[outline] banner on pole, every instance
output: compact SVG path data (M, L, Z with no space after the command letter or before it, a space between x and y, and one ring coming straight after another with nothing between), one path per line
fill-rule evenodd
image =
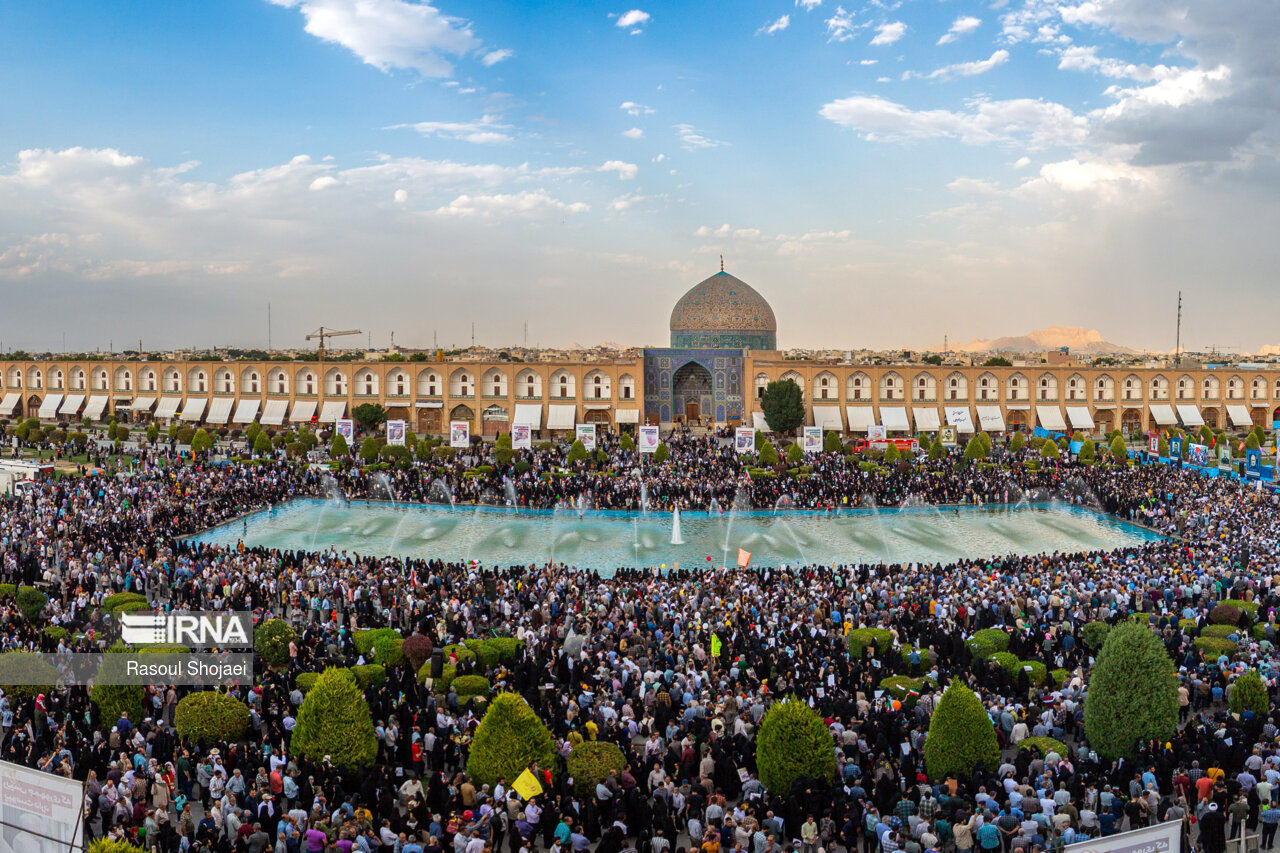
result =
M450 446L454 448L465 448L469 446L470 442L470 429L471 425L469 421L451 421L450 426Z
M530 425L526 424L513 424L511 430L512 449L531 449L532 445L532 430Z
M581 441L586 451L593 452L596 448L596 425L593 423L577 424L575 432L577 440Z
M388 420L386 423L386 432L387 444L393 446L404 446L406 442L406 422L403 420Z
M741 454L746 454L755 452L755 430L750 427L736 427L734 437L734 445L736 453Z
M335 421L335 433L342 436L349 446L354 442L354 423L352 419L340 418Z
M638 432L638 449L641 454L650 454L655 453L659 445L659 427L655 425L640 425Z
M802 449L805 454L812 454L820 452L822 448L822 431L821 427L815 426L803 426L802 445Z
M868 426L867 431L867 437L869 442L882 441L886 440L887 431L885 426L873 424Z
M42 772L14 763L0 762L0 853L31 853L35 851L64 851L84 849L82 814L85 798L83 783L55 774Z

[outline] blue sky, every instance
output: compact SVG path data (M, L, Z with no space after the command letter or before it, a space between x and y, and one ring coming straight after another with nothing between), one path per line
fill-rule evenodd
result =
M274 303L274 343L288 345L319 324L366 327L377 344L465 343L475 322L480 343L517 343L527 320L532 344L663 343L669 307L688 286L718 268L717 256L774 302L784 346L920 346L1061 324L1098 328L1106 338L1140 348L1168 348L1176 289L1186 290L1191 346L1225 339L1248 351L1280 340L1266 321L1276 302L1277 109L1271 47L1280 35L1280 17L1261 0L1186 5L1155 0L650 3L636 5L374 0L238 0L215 4L134 3L105 17L97 4L18 2L0 7L0 290L15 308L0 323L5 347L95 347L148 335L152 346L265 343L265 302Z

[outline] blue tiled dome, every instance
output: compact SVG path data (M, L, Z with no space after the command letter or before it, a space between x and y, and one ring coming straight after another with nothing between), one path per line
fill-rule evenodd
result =
M671 344L674 347L776 349L776 319L768 302L748 284L722 270L696 285L683 295L676 304L670 318Z

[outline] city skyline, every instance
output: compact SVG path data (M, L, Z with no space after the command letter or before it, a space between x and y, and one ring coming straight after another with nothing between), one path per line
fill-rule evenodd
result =
M272 344L297 349L318 325L369 329L376 345L468 344L520 344L527 321L530 345L662 342L672 300L718 268L718 258L774 305L781 348L917 348L1063 325L1097 329L1105 339L1136 349L1172 351L1177 290L1184 290L1183 348L1257 351L1280 340L1265 319L1276 307L1277 130L1276 69L1268 59L1280 22L1262 3L1152 4L1144 0L979 2L749 2L728 10L658 3L577 8L391 0L244 0L196 10L142 3L104 18L88 4L9 4L0 15L8 118L0 133L0 290L7 304L0 339L16 350L91 349L142 337L160 347L267 344L266 303L273 302Z

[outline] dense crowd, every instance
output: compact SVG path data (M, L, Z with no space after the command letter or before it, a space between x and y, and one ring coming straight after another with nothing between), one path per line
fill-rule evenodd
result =
M246 742L196 745L175 733L173 716L182 688L148 687L144 720L103 720L84 687L0 700L4 759L85 780L90 831L161 851L517 853L783 851L1034 853L1162 820L1184 820L1187 842L1220 853L1233 833L1261 834L1268 849L1280 820L1276 714L1231 716L1224 705L1238 673L1252 666L1274 680L1279 527L1276 496L1238 482L1160 466L969 466L950 456L873 473L835 453L814 458L812 476L750 479L733 451L714 438L674 437L667 462L642 461L609 442L607 452L618 468L643 468L642 477L539 476L564 464L564 447L527 453L528 469L467 478L462 472L496 460L486 448L441 463L445 472L333 472L288 462L175 467L154 451L143 454L130 476L57 479L0 502L3 581L43 585L51 596L41 620L69 629L58 642L4 604L3 648L85 649L107 641L95 604L111 592L136 591L167 607L243 610L289 620L299 631L289 666L232 691L252 708ZM800 507L926 503L1016 503L1025 496L1053 496L1141 523L1170 537L1112 553L1010 555L938 565L855 565L672 572L621 570L609 577L556 564L500 566L194 544L181 537L251 510L337 487L350 497L436 498L442 483L453 497L540 506L588 498L595 506L637 506L642 492L659 505L729 506L745 492L757 507L785 498ZM406 667L366 692L379 740L379 761L357 772L298 758L289 747L302 695L295 677L329 663L360 663L352 631L382 625L428 636L436 646L492 633L524 641L518 660L489 667L456 659L458 673L484 672L498 689L519 692L553 732L561 758L545 793L527 802L506 785L475 785L464 772L478 709L455 692L433 693ZM1132 759L1105 761L1082 737L1083 696L1093 659L1082 634L1086 623L1123 620L1144 613L1178 667L1185 722L1170 742L1142 744ZM818 710L830 725L838 772L787 791L766 790L758 779L753 734L770 704L792 693ZM956 678L972 685L989 711L1006 759L967 778L928 778L922 762L923 737L939 691ZM1191 637L1225 598L1257 603L1262 636L1242 631L1235 656L1203 654ZM575 789L562 763L571 742L583 737L617 743L628 765L585 795ZM991 626L1007 631L1012 653L1067 675L1038 685L974 654L967 637ZM851 655L845 634L865 627L886 628L903 654L868 648ZM931 676L917 702L899 703L879 686L888 675ZM1044 735L1069 744L1066 754L1016 749L1021 740Z

